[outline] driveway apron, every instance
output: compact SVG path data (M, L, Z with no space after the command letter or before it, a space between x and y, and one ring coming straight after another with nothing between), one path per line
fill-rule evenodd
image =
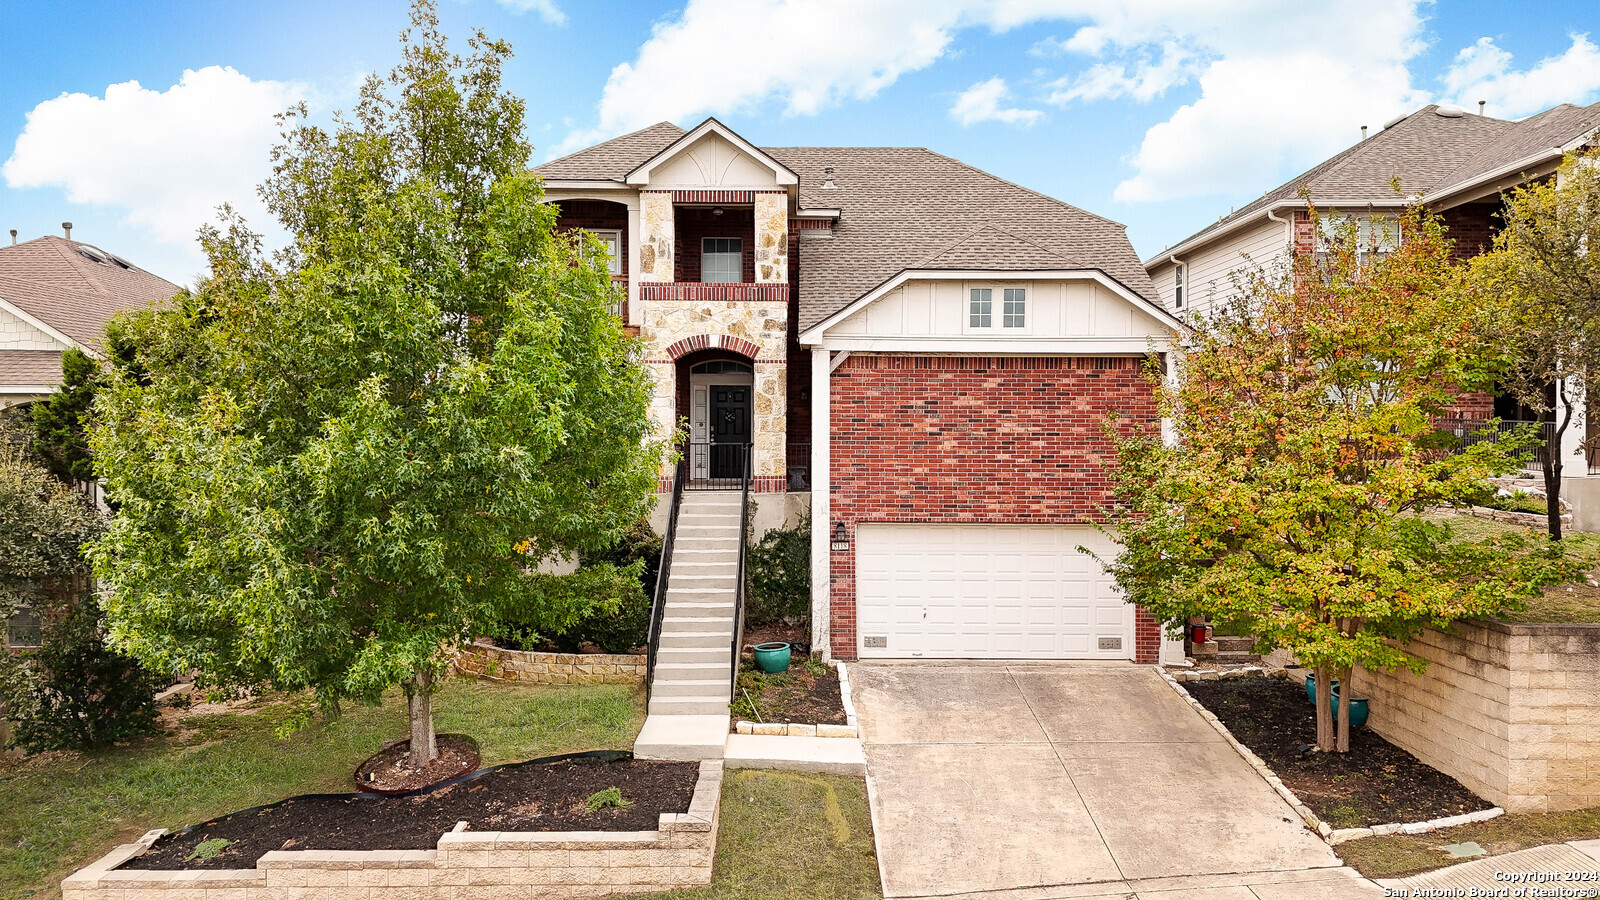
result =
M1307 897L1346 897L1326 880L1357 883L1330 870L1342 864L1327 845L1305 828L1289 807L1153 669L1129 664L990 664L962 663L851 664L850 681L866 751L873 816L886 897L902 898L994 893L998 897L1099 897L1091 885L1106 882L1107 896L1145 896L1140 884L1196 876L1322 871L1306 876ZM1245 878L1231 878L1221 896L1256 897ZM1283 881L1303 880L1280 875L1269 879L1285 897Z

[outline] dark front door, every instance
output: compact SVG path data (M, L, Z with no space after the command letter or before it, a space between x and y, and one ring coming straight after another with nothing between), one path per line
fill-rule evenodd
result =
M711 461L710 478L741 478L743 474L744 447L751 442L750 422L751 418L751 388L747 386L712 385L711 389L710 418Z

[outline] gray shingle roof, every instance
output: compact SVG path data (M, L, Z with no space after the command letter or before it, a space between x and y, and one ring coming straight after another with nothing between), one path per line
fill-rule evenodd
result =
M1138 294L1153 299L1154 290L1121 225L923 148L887 147L768 147L760 149L799 175L798 192L802 208L840 208L843 212L830 240L807 241L799 250L799 328L807 329L907 268L1025 270L1070 268L1101 271ZM618 180L687 132L665 121L534 168L547 179ZM835 188L823 189L825 166L832 166Z
M0 248L0 298L80 343L92 347L99 345L107 322L117 311L144 306L176 296L182 288L130 264L125 268L114 261L100 262L85 255L82 248L110 257L91 245L54 236L48 236Z
M1560 147L1600 125L1600 103L1584 107L1562 104L1518 122L1455 168L1430 189L1430 193L1437 193L1480 177L1494 171L1517 163L1543 151L1555 152Z
M662 122L550 161L534 168L535 172L548 179L595 180L620 180L630 171L649 159L686 133L683 129L669 122Z
M1070 268L1100 270L1141 296L1155 297L1153 287L1131 246L1123 226L923 148L771 147L762 149L800 175L800 193L821 205L843 210L831 240L806 241L800 248L798 328L806 330L907 268L1018 270ZM835 189L822 189L824 166L832 166Z
M60 383L62 376L60 351L36 350L0 350L0 388L24 386L54 386Z

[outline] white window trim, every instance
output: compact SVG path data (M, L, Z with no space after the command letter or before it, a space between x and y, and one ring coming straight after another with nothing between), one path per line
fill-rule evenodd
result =
M608 238L612 241L616 251L610 254L609 265L609 274L616 276L623 274L623 265L622 254L623 248L622 231L618 229L588 229L604 244Z
M1319 222L1315 242L1315 250L1319 262L1325 259L1331 248L1332 236L1345 227L1347 223L1354 222L1357 230L1357 266L1365 266L1375 254L1370 250L1374 221L1385 222L1386 237L1392 237L1392 244L1388 241L1379 241L1375 258L1380 258L1399 249L1404 239L1399 214L1372 213L1350 214L1333 212L1323 216Z
M700 277L701 283L743 283L743 238L731 236L703 236L701 246ZM705 282L706 266L706 242L713 240L729 240L738 242L740 248L737 252L736 277L730 282ZM717 255L731 255L718 253Z
M1174 310L1180 310L1184 308L1186 297L1187 263L1175 263L1175 279Z
M1032 336L1037 315L1036 300L1031 282L967 282L963 283L961 317L963 335L996 337L994 338ZM1004 323L1005 306L1004 293L1008 289L1025 291L1024 325L1007 327ZM976 289L987 289L991 291L990 326L974 326L971 322L971 292Z

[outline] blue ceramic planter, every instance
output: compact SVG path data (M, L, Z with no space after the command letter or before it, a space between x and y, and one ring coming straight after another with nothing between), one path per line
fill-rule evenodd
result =
M756 645L753 650L755 664L764 673L773 674L784 672L789 668L791 657L791 645L783 642L771 642Z

